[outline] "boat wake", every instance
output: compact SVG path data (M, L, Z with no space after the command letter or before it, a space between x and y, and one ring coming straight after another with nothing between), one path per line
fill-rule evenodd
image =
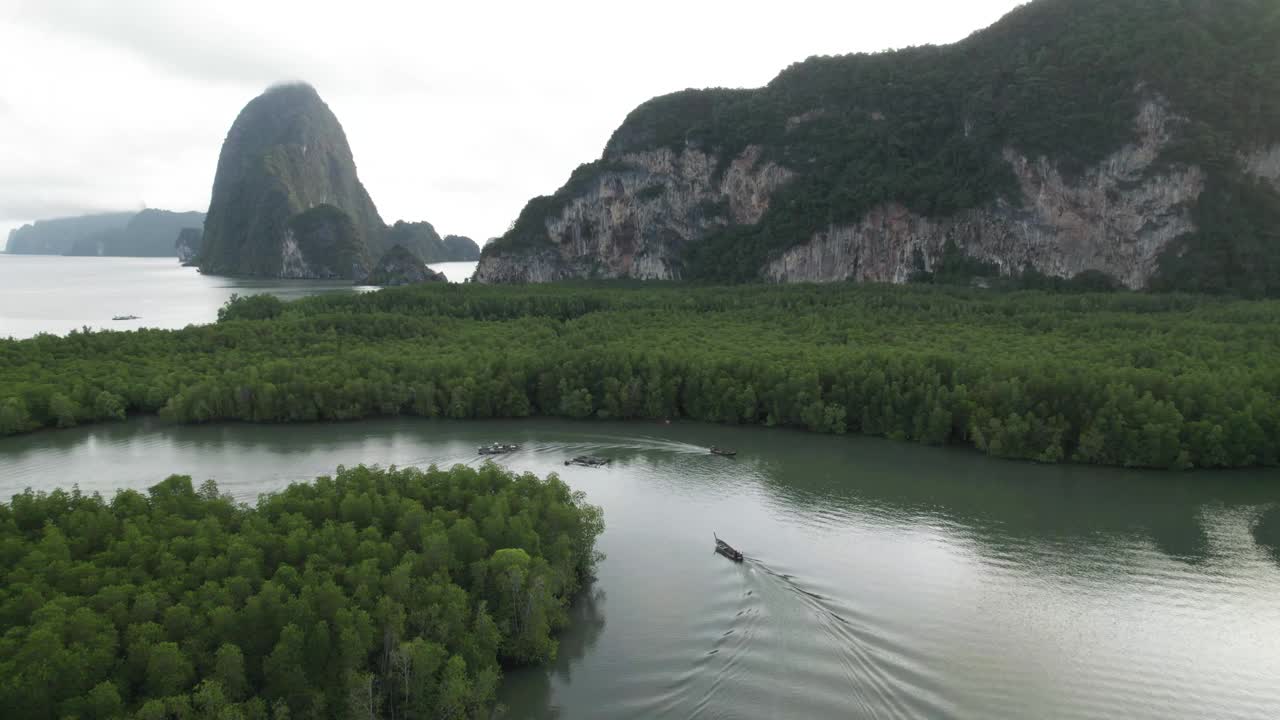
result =
M699 635L706 638L706 649L693 661L686 688L667 697L663 714L693 718L712 717L945 717L955 714L921 681L922 662L876 631L872 620L861 616L850 603L813 590L796 578L748 555L737 573L725 573L737 582L737 590L708 610L715 621L700 629Z

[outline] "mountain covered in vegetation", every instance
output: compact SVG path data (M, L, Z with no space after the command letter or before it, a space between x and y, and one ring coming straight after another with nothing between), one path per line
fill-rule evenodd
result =
M398 245L408 250L422 261L428 263L458 261L474 261L479 259L481 249L469 238L455 235L451 235L441 238L431 223L398 221L387 229L386 244L388 249Z
M1271 0L1036 0L956 45L810 59L789 67L762 89L688 90L653 99L634 110L611 137L600 160L579 167L559 192L530 200L508 234L486 247L476 276L480 281L545 281L575 277L799 281L873 280L894 282L1035 274L1061 278L1100 273L1127 287L1280 295L1280 10Z
M361 284L381 286L393 286L417 284L427 282L447 282L446 276L429 268L412 252L400 245L396 245L386 252L367 276L360 280Z
M38 221L10 231L5 252L16 254L34 254L169 257L177 255L175 240L182 227L202 225L205 214L197 212L176 212L154 209L145 209L140 212L105 213Z
M312 87L303 83L275 86L250 102L236 118L222 148L198 260L202 273L295 278L343 278L361 281L390 248L401 245L424 263L479 257L478 247L471 254L443 241L430 222L398 222L387 228L359 178L346 135L336 116Z
M324 204L332 209L321 214L343 213L355 236L344 240L360 245L357 255L377 254L385 225L358 177L352 153L340 122L311 86L300 84L276 86L251 101L234 121L220 153L199 261L200 269L206 273L274 277L354 277L342 258L327 253L330 249L346 252L352 248L324 243L308 245L295 234L295 217Z
M443 240L444 247L449 261L478 261L480 256L480 246L471 238L466 236L452 235L446 235Z

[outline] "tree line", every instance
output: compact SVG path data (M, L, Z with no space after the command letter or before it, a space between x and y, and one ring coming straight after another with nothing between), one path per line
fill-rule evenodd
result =
M0 509L0 709L12 720L107 719L280 720L287 718L486 718L493 706L502 666L546 661L556 656L555 632L566 624L566 603L592 570L603 516L558 479L513 474L491 465L440 470L353 468L260 497L256 507L236 504L210 480L196 489L188 476L173 476L142 493L124 489L109 500L74 490L19 494Z
M966 444L998 457L1165 468L1277 465L1280 454L1280 314L1272 301L1240 301L1200 296L1024 292L995 293L943 286L829 286L713 287L567 284L535 287L446 286L395 289L357 296L324 296L285 304L270 296L238 298L223 309L218 324L175 331L91 332L0 343L0 434L156 413L177 422L342 420L393 415L458 418L550 416L611 419L685 418L713 422L787 426L832 433L854 432L930 444Z

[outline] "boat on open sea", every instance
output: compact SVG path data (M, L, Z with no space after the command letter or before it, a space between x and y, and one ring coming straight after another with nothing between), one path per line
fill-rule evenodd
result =
M737 451L725 448L721 448L713 445L710 449L710 454L728 457L736 457Z
M573 465L595 468L601 467L610 464L611 460L607 458L603 458L592 456L578 456L564 462L565 466Z
M520 445L507 443L493 443L478 447L479 455L493 455L504 454L520 450Z
M716 543L715 552L724 556L735 562L743 562L744 558L742 553L724 541L720 539L713 533Z

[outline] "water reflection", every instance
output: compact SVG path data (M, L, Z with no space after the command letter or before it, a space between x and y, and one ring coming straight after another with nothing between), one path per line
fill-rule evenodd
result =
M30 485L46 488L79 482L86 492L150 486L171 472L214 478L240 500L354 463L438 465L481 462L475 446L494 441L521 443L525 449L497 460L517 471L556 472L606 511L599 580L576 605L557 660L550 668L513 670L500 692L510 718L787 717L1273 717L1280 704L1280 649L1272 640L1280 634L1280 475L1274 471L1185 474L994 461L972 452L776 430L679 424L577 423L551 420L452 422L399 419L343 424L175 427L148 420L0 440L0 495ZM749 561L738 566L710 553L714 530L748 554ZM564 467L563 460L582 453L614 458L605 470ZM707 454L711 445L737 448L736 461Z
M604 605L605 594L602 589L589 584L575 597L569 612L569 628L558 637L558 648L555 662L549 667L519 668L507 671L499 696L500 707L494 713L495 718L518 718L532 720L558 720L563 712L555 701L553 678L565 685L571 684L574 669L597 643L605 627Z
M1275 562L1280 566L1280 505L1274 505L1263 511L1251 528L1255 542L1259 547L1266 551Z

